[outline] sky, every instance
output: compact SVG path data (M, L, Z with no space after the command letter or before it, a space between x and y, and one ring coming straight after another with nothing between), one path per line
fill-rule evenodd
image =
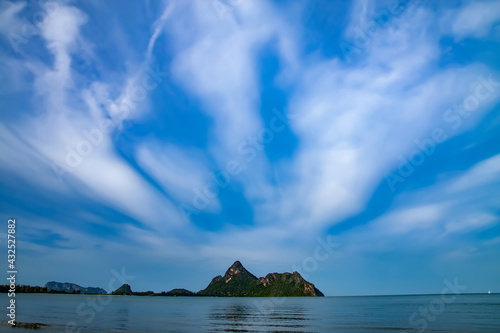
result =
M108 289L119 272L136 291L200 290L237 260L256 276L296 270L328 296L439 293L450 280L466 286L466 292L500 292L500 1L357 0L353 1L232 0L186 1L58 1L0 1L0 203L1 220L16 219L18 283L40 285L52 280ZM0 246L6 246L7 225L0 232Z

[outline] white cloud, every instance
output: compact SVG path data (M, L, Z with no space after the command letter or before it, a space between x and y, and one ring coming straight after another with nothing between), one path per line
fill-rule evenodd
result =
M26 2L21 1L17 2L4 1L1 5L0 10L0 32L9 38L9 34L14 33L19 34L21 31L22 23L17 17L22 10L26 7Z
M57 54L60 52L64 52L75 42L79 35L80 26L86 23L87 19L86 15L75 7L66 6L62 6L55 11L51 16L46 18L40 25L42 35L48 43L48 47L52 49L53 53Z
M48 49L56 57L52 68L38 64L26 63L35 76L35 89L41 102L36 111L37 117L25 117L2 134L7 136L18 151L8 150L11 155L10 168L15 170L15 162L25 162L26 167L18 172L29 173L29 165L36 166L36 177L32 177L33 185L72 194L76 196L82 195L98 202L102 202L158 230L163 230L179 224L182 220L176 209L159 191L155 189L125 160L117 154L110 135L100 131L100 121L106 119L106 113L99 105L104 97L108 96L106 84L96 84L88 89L76 90L71 65L72 55L85 42L80 35L79 29L86 21L86 15L75 7L61 6L39 26ZM52 162L56 162L70 170L62 176L66 184L59 184L56 175L51 167ZM24 140L13 140L16 134L22 133ZM131 98L127 86L123 95ZM19 156L20 150L26 154L22 161ZM74 103L80 97L85 103ZM73 159L74 166L67 160ZM81 158L75 157L77 151Z
M473 230L483 228L491 225L495 222L499 220L499 217L491 214L477 214L477 213L471 216L462 217L455 221L447 223L445 226L446 231L451 233L452 232L461 232Z
M375 223L374 228L378 230L382 230L391 234L404 234L417 229L426 229L434 226L443 219L444 214L448 208L449 204L429 204L431 205L420 206L399 210L390 213L379 220L374 222Z
M491 28L500 21L500 1L474 1L461 8L449 11L442 19L442 24L446 32L447 31L451 31L459 40L468 37L481 38L486 36L491 32Z
M373 20L370 15L370 13L374 8L374 2L367 0L357 0L352 2L351 9L349 24L346 28L344 33L347 38L354 38L362 34L367 25L370 20Z
M285 217L287 221L300 224L306 220L319 228L338 222L362 209L377 184L384 179L384 175L400 163L399 157L415 148L415 140L426 138L433 129L441 125L443 114L448 107L463 100L469 93L469 86L485 68L475 65L449 70L434 71L433 63L439 58L439 39L430 29L434 16L429 10L413 7L396 19L373 40L357 67L347 66L336 59L320 61L304 70L297 93L292 100L290 112L298 116L291 121L295 133L299 136L301 145L290 167L295 177L292 183L283 185L287 196L284 205L292 208ZM287 200L300 204L291 206Z
M177 80L181 82L187 90L202 99L204 103L204 111L215 119L214 133L216 141L212 152L222 165L230 155L238 156L237 145L249 136L256 133L262 126L259 115L259 91L257 57L260 49L275 38L281 56L286 65L294 63L294 43L289 30L273 7L265 1L240 2L221 19L212 1L184 4L175 8L175 19L165 27L172 39L176 54L172 67L172 71ZM191 29L185 29L187 23Z
M500 181L500 155L495 155L477 164L457 179L452 182L447 189L448 193L454 193L459 191L463 191L470 190L474 188L494 183Z
M46 190L66 195L69 193L67 187L57 181L50 167L50 161L48 157L39 152L34 146L22 138L25 133L25 128L21 127L16 131L0 123L0 149L2 152L2 161L0 168L4 174L9 174L25 180L32 184L36 184ZM40 177L41 172L48 176Z
M488 246L494 246L498 244L500 244L500 236L498 236L483 242L483 245Z
M500 221L497 213L489 208L498 206L498 201L492 193L496 193L496 183L500 180L500 176L493 177L491 172L498 157L494 156L478 163L462 175L443 175L442 180L432 185L417 190L405 192L396 197L391 207L383 215L368 223L354 228L345 235L343 241L347 246L362 252L403 249L409 246L417 251L427 246L437 251L446 249L452 244L460 243L470 247L471 242L463 238L493 226ZM470 251L461 250L451 251L446 257L451 258L456 258L468 255ZM484 180L474 184L474 190L467 186L462 186L475 178ZM484 246L495 245L495 240L484 242ZM477 243L476 247L481 248Z
M172 12L175 4L174 2L169 2L163 12L160 18L155 22L154 27L155 25L154 32L149 41L146 53L146 62L147 60L148 62L151 57L155 43L157 39L162 31L165 25L167 19L168 19Z
M178 201L194 207L193 198L197 195L197 191L203 192L207 184L216 182L210 177L211 171L204 166L208 164L201 151L184 149L175 146L170 144L164 145L149 142L139 147L136 154L139 165L161 185L165 191L171 195ZM213 198L203 210L205 212L216 212L220 210L220 204L218 198Z

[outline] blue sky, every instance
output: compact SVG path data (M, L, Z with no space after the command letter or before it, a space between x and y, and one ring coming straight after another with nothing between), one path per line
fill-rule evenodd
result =
M313 2L220 0L208 1L62 1L5 1L0 4L0 85L1 217L17 217L19 283L41 285L52 280L106 288L115 270L133 275L132 290L203 289L214 275L221 274L237 259L256 275L297 269L327 295L438 293L445 287L443 280L456 278L472 292L500 291L500 60L500 1L317 1ZM335 250L322 249L320 244L335 244ZM0 241L5 245L6 227Z

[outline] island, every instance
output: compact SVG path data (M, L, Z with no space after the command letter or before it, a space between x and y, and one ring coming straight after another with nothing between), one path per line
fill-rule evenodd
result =
M239 261L236 261L226 272L224 276L216 276L205 289L198 292L197 295L202 296L218 296L255 297L259 296L266 297L309 296L325 296L313 284L305 280L298 272L288 273L270 273L263 277L258 278L245 269Z

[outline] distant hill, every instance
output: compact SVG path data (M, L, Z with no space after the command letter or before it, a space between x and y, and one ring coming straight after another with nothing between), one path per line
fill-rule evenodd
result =
M110 294L115 295L122 295L145 296L194 296L197 294L185 289L174 289L168 292L154 293L153 291L139 292L133 292L131 289L130 285L126 284L124 284Z
M82 287L76 284L66 282L62 283L53 281L49 281L44 287L47 288L47 292L53 291L60 292L70 293L93 294L107 294L107 291L101 288L95 287Z
M165 292L160 293L159 295L164 296L196 296L196 293L194 293L188 290L184 289L174 289L170 291L165 293Z
M313 284L305 280L298 272L288 273L271 273L264 277L258 278L245 269L239 261L236 261L226 272L224 276L216 276L205 289L197 293L201 296L261 296L276 297L297 296L325 296Z
M130 285L126 284L123 284L123 285L114 291L113 290L112 295L132 295L133 293L131 289Z

